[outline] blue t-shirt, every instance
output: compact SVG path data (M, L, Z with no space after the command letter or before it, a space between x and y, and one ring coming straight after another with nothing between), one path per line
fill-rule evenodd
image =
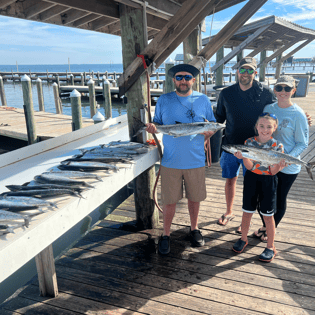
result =
M264 108L264 112L272 113L276 115L278 119L279 123L278 127L273 136L273 137L281 142L284 146L284 153L285 153L297 158L300 158L300 154L307 148L309 139L309 129L307 120L306 116L304 112L298 105L294 104L292 106L285 108L280 108L277 102L272 104L268 105ZM294 164L292 164L280 171L286 174L296 174L300 172L302 166Z
M174 92L168 93L160 96L156 105L155 114L153 121L161 125L167 125L179 123L204 122L206 118L209 121L216 121L212 109L211 104L207 96L194 90L191 95L184 97L179 96ZM176 138L168 135L163 135L163 140L164 150L161 164L165 167L177 169L191 169L205 166L204 136L200 134L195 134L197 135L185 136Z

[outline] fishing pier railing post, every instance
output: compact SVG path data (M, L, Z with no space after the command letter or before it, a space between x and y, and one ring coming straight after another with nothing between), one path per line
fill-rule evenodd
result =
M37 87L38 101L39 107L39 111L45 111L44 102L43 93L42 84L42 80L39 78L37 78L36 83Z
M82 122L81 103L81 96L79 92L75 89L70 93L71 104L72 114L72 130L74 131L82 128Z
M94 79L90 79L87 84L88 84L89 89L89 93L90 111L90 117L92 118L96 113L96 105L95 88L95 84L93 80Z
M31 79L26 75L24 75L21 79L22 84L23 96L24 105L23 106L26 120L26 124L28 137L28 144L32 144L37 142L36 126L35 124L34 113L32 96L31 83Z
M59 95L59 91L57 83L53 83L52 85L53 89L54 97L55 104L56 114L60 114L62 113L62 109L60 100Z
M2 106L7 106L7 103L5 93L3 79L0 75L0 90L1 102Z
M55 79L56 77L56 83L58 87L58 94L59 96L60 86L60 82L59 75L56 74Z
M106 119L112 118L112 108L111 97L110 84L108 80L107 80L105 76L104 75L102 81L103 85L103 91L104 103L104 107L105 115Z
M74 85L74 78L73 74L71 74L69 75L70 79L70 85Z
M83 73L80 74L81 80L81 85L84 86L85 80L84 82L84 77Z

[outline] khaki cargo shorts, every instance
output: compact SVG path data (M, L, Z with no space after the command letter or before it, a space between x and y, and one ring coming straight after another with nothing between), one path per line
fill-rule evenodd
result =
M161 180L161 204L165 205L168 204L174 204L183 198L183 183L185 187L185 197L190 200L194 202L198 202L203 201L206 197L205 172L205 167L198 168L192 169L174 169L161 166L161 172L160 170Z

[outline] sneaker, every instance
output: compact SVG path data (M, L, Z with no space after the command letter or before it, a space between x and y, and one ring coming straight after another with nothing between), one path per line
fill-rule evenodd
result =
M161 235L161 236L158 243L158 250L159 254L164 255L165 255L169 254L170 250L170 238L169 236L165 236Z
M248 244L248 241L246 241L246 242L240 239L234 244L232 249L237 253L242 253Z
M275 257L277 252L276 251L274 247L274 249L270 249L266 248L265 249L261 255L259 256L259 260L262 261L267 262L271 262L274 258Z
M190 231L189 236L192 246L194 246L199 247L204 246L205 242L200 230L196 229L197 230Z

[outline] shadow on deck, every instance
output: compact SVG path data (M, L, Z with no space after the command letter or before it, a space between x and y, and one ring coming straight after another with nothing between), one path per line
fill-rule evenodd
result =
M156 244L162 229L131 232L126 223L136 220L132 195L55 263L59 290L59 296L53 299L40 297L37 280L20 289L12 298L2 305L1 314L139 314L284 314L315 314L315 209L314 182L310 180L305 170L302 170L289 194L287 213L277 231L276 238L277 258L270 264L258 262L258 255L263 251L265 244L252 237L244 253L237 255L230 249L239 236L235 231L241 222L242 178L238 180L234 211L237 217L225 227L217 225L217 220L225 211L224 181L221 177L221 170L218 163L207 169L207 198L201 205L199 224L207 244L201 248L192 248L186 238L189 228L189 218L185 199L179 202L172 227L170 256L160 257L156 252ZM315 128L312 127L309 147L302 157L305 161L314 160L315 152ZM261 225L259 214L255 213L250 234Z

